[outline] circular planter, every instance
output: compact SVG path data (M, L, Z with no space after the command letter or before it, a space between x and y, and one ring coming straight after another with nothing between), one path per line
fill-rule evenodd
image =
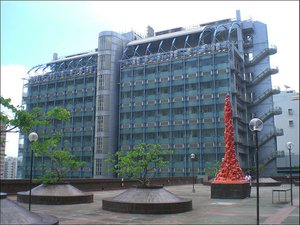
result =
M9 199L6 199L6 193L1 193L1 224L31 224L50 225L54 225L59 224L59 222L57 218L53 216L46 214L35 213L30 211L13 201Z
M73 186L65 183L59 184L47 184L49 185L42 184L36 187L31 190L31 203L36 204L59 205L70 204L74 204L89 203L93 202L93 194L89 193L85 193L81 191ZM29 190L24 192L17 192L17 201L25 203L29 203Z
M188 211L192 210L192 200L179 197L160 186L151 186L147 187L136 187L130 188L124 192L114 197L105 199L102 200L102 208L109 211L130 213L149 214L160 214L179 213Z

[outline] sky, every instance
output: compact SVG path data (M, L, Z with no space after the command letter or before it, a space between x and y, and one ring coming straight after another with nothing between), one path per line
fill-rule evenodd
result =
M52 61L53 53L57 53L59 57L87 51L97 48L97 39L100 32L109 30L119 32L127 32L133 30L145 36L148 24L156 31L180 27L188 28L200 24L228 18L236 18L236 10L240 10L242 20L250 19L268 24L269 45L276 45L278 52L270 57L272 67L279 67L279 73L272 76L272 85L285 90L287 86L299 93L299 1L161 1L6 1L1 0L1 96L12 99L14 105L21 105L23 79L27 77L27 72L34 66ZM9 156L17 157L18 151L18 134L7 134L6 153Z

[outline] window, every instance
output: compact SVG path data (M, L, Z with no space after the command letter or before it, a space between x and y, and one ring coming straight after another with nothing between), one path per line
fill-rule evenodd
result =
M99 68L102 70L107 70L111 69L111 55L100 55L99 60Z
M66 81L66 86L73 86L74 84L74 80L70 80Z
M169 114L169 109L160 109L159 115L160 114L162 116L168 116Z
M183 63L181 62L174 62L172 65L173 71L182 70L183 68Z
M190 69L194 68L198 66L198 61L193 59L194 60L188 60L186 63L186 69Z
M187 107L186 109L186 113L189 114L197 114L199 109L198 108L197 106L190 106L192 107Z
M133 73L134 71L134 77L143 76L143 68L141 67L134 69Z
M226 80L217 80L216 82L216 86L219 87L228 87L228 81Z
M159 135L160 138L165 139L169 138L169 132L160 132Z
M293 127L294 125L293 120L289 120L289 127Z
M186 89L186 90L190 91L193 90L197 90L198 88L198 87L197 83L193 83L191 84L187 84Z
M217 64L226 63L228 60L228 56L226 55L224 56L220 56L215 58L215 64Z
M99 132L103 131L103 121L104 117L103 116L99 116L97 122L97 131Z
M98 78L98 90L109 89L110 87L110 75L108 74L100 74Z
M165 94L169 93L169 87L163 87L159 88L159 94Z
M156 138L156 134L154 133L147 133L146 135L146 139L149 139L147 140L151 139L155 139Z
M293 115L293 109L289 108L288 111L288 115Z
M55 88L55 84L53 83L52 83L48 85L48 89L54 89Z
M161 64L160 66L159 64L159 72L165 72L169 71L169 65L165 64Z
M183 138L184 136L184 132L182 131L176 131L173 133L173 137L176 138Z
M122 71L122 75L121 73L122 78L127 78L132 77L132 71L130 70L126 70Z
M103 147L103 138L101 137L97 137L96 142L96 153L102 153Z
M76 85L80 85L84 83L84 81L81 77L81 79L76 79L75 82ZM57 86L60 87L59 83L58 82ZM63 85L62 81L61 84Z
M208 58L200 60L200 66L203 66L212 65L212 58Z
M111 48L112 39L111 36L103 36L99 38L99 49L102 50L110 50Z
M128 92L122 92L121 94L122 98L131 98L131 92L130 91Z
M143 112L141 111L135 111L137 112L133 112L133 118L139 118L143 117Z
M153 74L157 71L156 70L155 66L147 66L146 69L146 74Z
M98 101L98 111L102 111L104 108L104 96L102 95L100 95Z
M154 117L156 115L156 111L154 110L149 110L151 111L146 111L146 117Z
M101 175L102 173L101 169L102 165L102 159L96 159L96 173L95 171L96 175Z
M138 91L134 91L134 93L133 93L135 98L139 97L143 97L144 95L144 91L142 90L136 90Z
M147 89L146 92L146 96L155 95L156 93L156 89Z

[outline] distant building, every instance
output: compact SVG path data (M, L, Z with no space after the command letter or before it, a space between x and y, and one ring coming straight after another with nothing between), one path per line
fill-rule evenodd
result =
M270 56L277 53L277 48L268 44L267 25L261 22L249 20L242 21L238 10L235 19L226 19L198 25L190 30L182 27L156 32L149 26L147 37L143 38L134 32L122 34L111 31L99 32L98 48L92 51L58 58L56 53L52 61L32 68L29 72L30 76L24 88L23 100L29 110L36 106L46 111L60 105L71 111L71 121L66 123L53 122L51 127L35 131L41 136L56 131L64 131L61 147L69 149L80 161L88 162L82 170L70 172L69 177L89 177L102 178L115 176L111 171L112 165L104 160L120 149L131 150L135 144L142 142L161 144L163 148L174 150L174 154L168 156L170 162L167 168L158 171L157 176L189 176L191 171L190 153L196 154L195 171L201 175L210 164L221 160L224 155L224 120L223 115L225 96L229 93L233 109L233 117L236 153L242 169L254 168L255 142L248 126L249 122L253 117L259 117L264 123L264 128L259 134L260 162L265 174L272 174L276 165L276 155L277 151L276 138L284 132L275 127L274 117L282 112L274 108L273 95L280 93L280 89L272 87L271 76L278 73L278 68L270 68ZM29 178L30 159L28 138L21 136L25 143L19 149L19 157L23 159L18 168L19 177ZM43 174L47 167L42 167L48 158L38 157L35 161L34 176Z
M14 179L16 178L17 170L17 158L15 157L5 157L5 165L4 174L4 178L10 179Z
M289 169L289 151L287 148L287 142L292 142L293 144L291 155L292 167L298 167L293 169L299 173L299 111L299 100L300 102L299 94L293 90L286 90L275 96L274 97L274 103L275 107L280 107L282 110L282 114L275 117L275 123L276 127L280 127L284 130L284 135L277 138L277 146L278 152L281 157L277 157L277 169L278 173L288 173Z
M0 135L1 135L0 140L0 179L4 178L4 169L5 159L4 161L5 155L6 138L6 132L1 132ZM4 130L5 130L5 125L1 123L1 131Z

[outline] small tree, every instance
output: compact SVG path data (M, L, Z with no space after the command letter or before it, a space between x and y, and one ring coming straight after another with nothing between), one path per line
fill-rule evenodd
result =
M85 164L85 162L80 162L76 160L74 155L73 155L66 149L58 149L56 144L60 141L62 133L57 133L48 139L43 142L37 142L33 143L33 149L36 149L36 156L44 155L50 159L49 163L45 165L39 165L39 167L47 167L45 174L37 179L38 182L42 182L44 184L51 184L60 183L66 177L67 173L73 169L77 169L83 167Z
M214 163L213 162L209 162L207 167L205 169L205 174L209 177L216 177L218 173L219 169L220 171L221 161L218 161Z
M51 125L53 121L69 121L71 113L67 109L60 107L56 107L44 113L40 108L36 107L30 111L25 110L25 108L21 106L15 106L11 103L11 99L6 99L0 96L1 114L0 112L1 129L1 133L12 132L19 132L26 134L40 127L45 127ZM41 138L32 144L32 148L35 152L35 156L40 156L42 155L48 157L50 164L42 165L43 169L46 165L46 171L45 175L39 178L38 180L45 184L50 183L57 183L61 181L69 170L79 168L84 166L86 162L78 162L72 154L66 149L59 149L58 144L61 140L62 133L55 133ZM6 109L6 113L1 110Z
M118 176L124 176L130 179L136 179L140 182L143 187L150 185L150 178L155 176L157 169L164 167L168 164L168 159L167 161L163 155L172 154L173 150L162 150L161 145L157 144L148 144L142 143L134 146L133 150L127 151L121 150L115 153L116 160L108 159L108 161L115 162L114 168L114 172L116 172Z

